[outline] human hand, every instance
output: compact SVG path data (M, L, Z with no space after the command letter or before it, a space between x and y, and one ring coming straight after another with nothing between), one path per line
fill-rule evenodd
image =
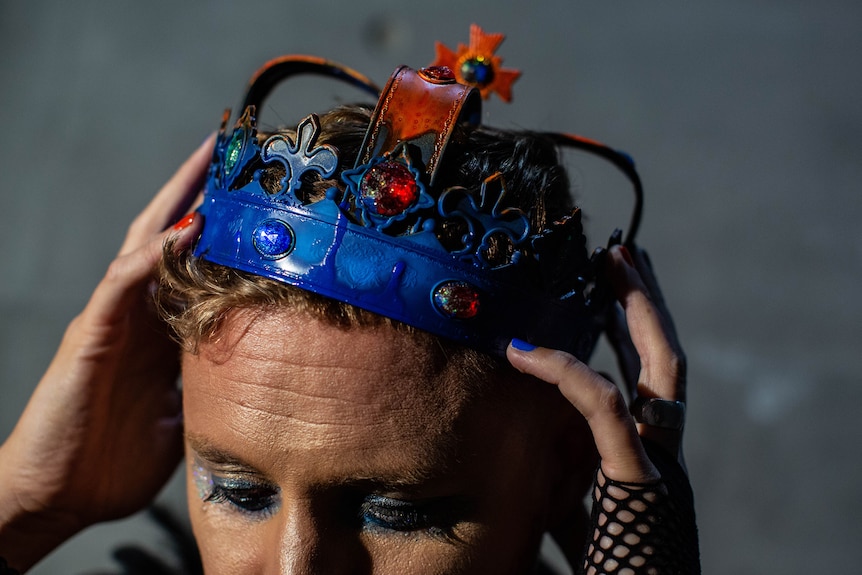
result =
M663 562L669 556L678 554L686 573L693 572L691 558L697 563L697 544L690 490L686 480L681 446L682 429L671 429L634 422L622 392L610 381L567 353L544 348L536 348L515 339L507 351L508 359L516 369L558 386L561 392L585 418L591 430L601 462L594 494L592 544L583 558L583 540L571 541L571 532L554 534L572 566L579 569L582 564L586 573L664 573L670 566ZM631 396L676 401L685 401L685 359L649 262L642 251L636 249L634 258L623 245L610 249L610 275L622 313L608 332ZM677 553L679 541L692 548ZM651 447L649 456L643 440Z
M157 320L151 291L165 240L172 238L177 249L187 248L200 231L200 215L187 216L171 229L164 230L191 207L202 187L214 143L212 136L191 156L130 226L122 247L81 314L70 323L59 348L10 437L0 448L0 553L14 568L25 570L65 539L92 523L123 517L142 508L153 498L175 469L182 455L182 427L180 399L176 384L179 370L179 348L169 337L167 326Z

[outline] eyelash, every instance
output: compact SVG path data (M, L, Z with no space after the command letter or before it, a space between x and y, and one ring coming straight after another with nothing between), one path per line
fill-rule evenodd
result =
M364 497L359 505L358 517L362 528L371 531L412 532L423 531L435 537L451 537L454 521L433 502L417 503L375 495L369 495ZM201 495L204 502L216 504L226 504L238 511L255 519L266 519L276 512L280 503L278 490L265 484L248 481L222 478L212 475L208 475L209 492Z
M421 504L374 495L366 496L360 507L360 518L364 527L372 531L380 529L399 532L407 532L424 531L435 536L449 536L452 529L452 522L447 513L442 512L434 503L425 503Z
M256 517L263 518L271 516L278 509L278 490L272 487L245 481L226 480L213 477L210 493L204 497L203 501L217 504L226 503L241 512Z

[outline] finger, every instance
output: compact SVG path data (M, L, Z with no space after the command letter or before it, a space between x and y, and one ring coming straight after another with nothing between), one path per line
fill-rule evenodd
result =
M676 344L672 329L650 297L649 291L635 267L628 251L622 246L616 246L610 250L611 258L611 275L617 297L624 310L631 339L640 359L641 369L638 379L638 393L644 396L685 401L684 379L685 375L684 359Z
M189 210L199 196L204 183L215 140L215 134L211 134L184 163L132 223L119 253L124 255L139 248L150 240L153 235L162 232Z
M109 327L124 320L131 305L135 303L153 276L161 256L165 241L172 240L174 249L178 251L188 248L200 233L204 217L194 212L179 222L176 227L165 231L153 237L145 244L134 251L117 257L111 264L106 275L96 288L83 314L90 320L90 325L97 327Z
M632 246L628 251L632 258L635 267L652 295L656 301L663 300L662 294L657 282L653 266L651 261L645 250L637 246Z
M602 464L602 468L608 476L620 481L633 482L644 482L657 480L659 475L644 451L633 420L629 414L620 390L570 354L545 348L519 349L510 344L507 350L507 356L511 364L518 370L557 386L565 397L585 418L591 430ZM518 347L529 348L520 342Z
M640 359L629 334L624 312L619 304L614 304L608 314L608 325L606 333L609 342L617 358L618 366L628 393L628 398L633 398L636 393L636 389L640 368Z
M678 348L679 346L675 328L661 289L659 285L650 259L646 251L634 245L633 249L629 251L631 255L636 269L647 289L651 299L659 310L665 324L665 329L669 338L674 346Z
M597 371L596 373L602 378L606 380L616 386L617 385L615 381L612 376L608 372L602 371Z

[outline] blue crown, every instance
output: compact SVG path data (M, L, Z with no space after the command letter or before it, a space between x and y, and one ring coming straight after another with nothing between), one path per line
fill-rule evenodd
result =
M329 188L323 199L309 202L301 191L305 174L313 172L325 179L338 176L339 152L330 145L316 145L321 125L314 114L298 125L295 137L275 134L259 144L255 113L270 90L283 79L301 73L322 74L341 79L377 96L378 89L360 74L332 62L308 57L289 56L270 62L254 76L233 131L226 131L230 111L226 112L216 143L201 211L206 220L194 253L205 260L282 282L359 307L486 352L502 354L513 336L588 358L603 327L610 292L601 272L604 251L599 249L588 257L578 209L544 229L532 229L527 214L506 204L506 182L498 175L487 178L476 190L458 186L440 189L435 180L453 130L460 124L477 125L482 102L476 87L460 84L446 67L398 68L380 95L355 166L340 172L341 185ZM590 140L549 133L559 144L590 150L608 158L634 179L638 199L628 238L632 239L640 214L640 184L628 157ZM281 188L274 194L261 184L265 169L280 166ZM439 230L454 227L459 230L460 241L440 241Z

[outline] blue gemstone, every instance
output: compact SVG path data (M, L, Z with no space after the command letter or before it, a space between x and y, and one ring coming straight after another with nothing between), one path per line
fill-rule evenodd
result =
M255 229L252 237L254 246L259 253L265 258L274 259L282 257L288 254L294 246L294 234L291 228L285 223L279 220L271 219L267 219L260 223Z
M460 70L462 76L466 82L480 86L484 86L491 83L494 78L494 72L493 67L490 62L482 58L477 57L464 61L461 66Z

